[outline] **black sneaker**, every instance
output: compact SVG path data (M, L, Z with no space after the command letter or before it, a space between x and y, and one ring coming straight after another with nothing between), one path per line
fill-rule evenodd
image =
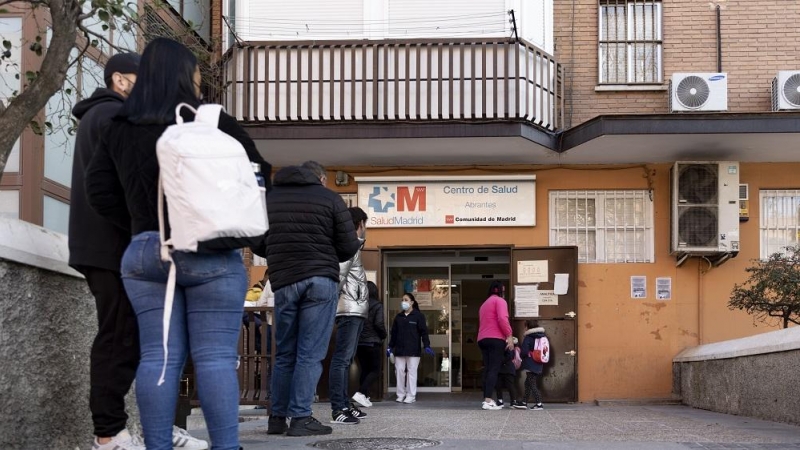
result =
M345 409L340 411L332 411L332 419L330 423L334 424L353 425L360 423L360 420L357 418L352 416L349 409Z
M282 434L287 432L288 426L286 421L286 417L278 416L271 416L269 417L267 434L273 435L276 434Z
M544 409L542 404L540 403L538 404L533 405L528 409L533 410L542 410Z
M351 403L351 405L348 411L350 415L360 420L366 418L367 414L360 410L356 405Z
M308 416L306 417L296 417L291 419L289 428L286 434L288 436L303 436L326 435L332 433L332 428L321 424L321 423L312 416Z
M515 409L523 409L521 410L527 409L527 404L521 401L512 401L511 407Z
M504 403L503 399L497 399L495 403L496 403L496 405L502 408L504 408Z

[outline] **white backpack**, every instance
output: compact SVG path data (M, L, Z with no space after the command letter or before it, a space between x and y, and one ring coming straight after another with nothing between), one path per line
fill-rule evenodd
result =
M172 263L168 278L163 321L164 333L163 342L165 359L158 385L163 383L166 369L167 341L176 281L176 270L169 250L196 252L200 243L218 238L246 238L263 236L268 229L268 225L263 192L259 187L248 157L240 142L217 128L222 106L214 104L202 105L196 110L186 103L181 103L175 109L176 123L167 128L157 142L156 152L160 168L158 199L159 228L161 240L161 259ZM165 239L163 202L165 194L168 201L169 224L171 229L170 240ZM185 123L179 112L185 107L195 112L195 121Z

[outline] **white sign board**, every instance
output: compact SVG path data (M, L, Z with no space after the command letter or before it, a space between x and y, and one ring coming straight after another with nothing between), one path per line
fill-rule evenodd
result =
M355 177L358 184L358 204L365 208L369 218L366 226L373 228L450 227L492 227L535 226L535 175L514 175L510 176L412 177Z
M539 290L538 294L539 306L558 306L558 297L553 290Z
M530 317L539 317L539 302L538 287L534 285L515 285L515 292L514 296L515 304L515 318Z
M631 298L636 299L640 299L647 298L646 276L631 276Z
M672 286L672 282L670 277L660 277L656 279L656 300L671 300Z
M517 268L517 283L542 283L548 281L548 260L536 260L532 261L518 261Z

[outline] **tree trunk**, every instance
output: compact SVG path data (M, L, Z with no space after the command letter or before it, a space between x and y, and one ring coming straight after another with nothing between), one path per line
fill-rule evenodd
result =
M50 0L50 15L52 30L52 36L37 77L9 104L0 106L0 135L0 179L5 169L7 161L13 145L28 125L45 106L50 97L60 89L65 81L70 53L76 42L78 18L82 9L76 0ZM21 73L21 78L25 81L25 74ZM20 51L30 51L25 49Z

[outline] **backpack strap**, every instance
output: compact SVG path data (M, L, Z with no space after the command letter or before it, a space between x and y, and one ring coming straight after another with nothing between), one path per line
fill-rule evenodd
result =
M160 376L157 385L160 386L165 382L165 377L168 358L168 340L170 324L174 300L176 281L176 268L173 260L171 256L170 241L165 239L164 198L163 185L161 175L159 175L158 184L158 200L157 204L158 214L160 245L160 254L162 261L170 263L165 298L164 311L162 319L163 334L162 335L162 342L164 354L164 359Z

